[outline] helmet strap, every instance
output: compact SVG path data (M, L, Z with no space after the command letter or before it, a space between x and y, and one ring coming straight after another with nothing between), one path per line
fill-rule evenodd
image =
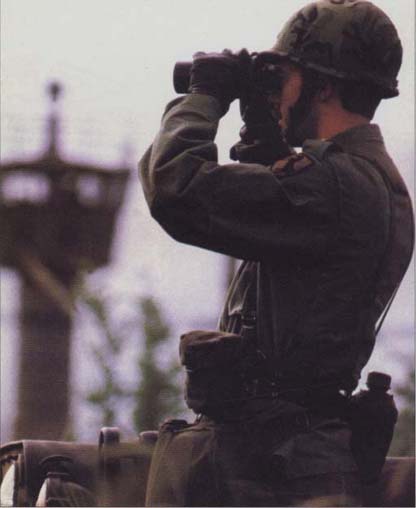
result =
M323 89L328 80L326 77L308 69L302 69L303 79L303 84L300 96L295 105L290 109L288 127L286 134L286 138L290 145L296 147L302 146L305 139L316 137L317 121L314 110L313 101Z

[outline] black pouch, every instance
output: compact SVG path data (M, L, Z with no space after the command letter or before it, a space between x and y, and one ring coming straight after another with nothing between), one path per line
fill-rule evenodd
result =
M369 484L377 481L381 473L392 438L395 424L399 415L392 396L386 392L390 389L391 377L385 374L371 371L366 382L369 390L362 390L351 398L349 409L349 419L352 431L352 439L351 443L352 451L364 484Z
M186 367L186 374L185 399L188 407L198 414L202 413L214 417L220 415L225 407L229 408L238 401L242 393L243 379L246 371L247 355L242 335L215 331L196 330L182 335L180 343L180 353L181 363Z

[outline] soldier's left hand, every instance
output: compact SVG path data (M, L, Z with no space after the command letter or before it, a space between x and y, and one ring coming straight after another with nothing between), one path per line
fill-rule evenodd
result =
M209 95L216 97L221 104L224 115L228 110L230 103L241 96L248 82L251 63L251 59L247 50L243 49L239 53L235 54L229 50L225 50L220 53L207 53L199 52L194 55L193 63L191 71L190 88L190 93L197 93Z

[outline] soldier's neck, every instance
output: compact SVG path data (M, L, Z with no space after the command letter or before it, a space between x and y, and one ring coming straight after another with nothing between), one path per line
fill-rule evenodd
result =
M318 139L329 139L351 128L371 123L369 119L361 115L347 111L340 106L337 106L332 108L322 108L319 116L319 120L317 126L317 135Z

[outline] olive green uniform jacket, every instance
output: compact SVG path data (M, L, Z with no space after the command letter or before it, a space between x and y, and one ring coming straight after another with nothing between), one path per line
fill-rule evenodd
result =
M362 367L367 363L375 343L375 324L407 269L413 246L413 213L408 193L397 169L387 153L378 126L370 124L350 129L327 141L313 140L305 142L302 153L268 167L258 164L241 163L219 164L214 140L221 114L219 104L215 98L203 95L188 95L174 100L167 106L158 135L140 162L141 179L146 199L152 215L171 236L177 240L244 260L230 288L220 324L221 330L239 333L241 329L241 315L251 292L255 290L257 301L257 345L266 355L278 380L285 386L308 386L330 383L351 392L357 384ZM350 462L346 460L343 467L348 470Z

